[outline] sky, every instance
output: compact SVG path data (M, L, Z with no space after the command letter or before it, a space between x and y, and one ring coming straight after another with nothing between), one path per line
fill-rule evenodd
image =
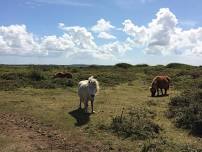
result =
M124 62L132 64L148 64L153 65L177 62L194 65L202 65L202 0L98 0L5 0L7 1L0 0L0 64L60 64L64 65L73 64L94 64L109 65Z

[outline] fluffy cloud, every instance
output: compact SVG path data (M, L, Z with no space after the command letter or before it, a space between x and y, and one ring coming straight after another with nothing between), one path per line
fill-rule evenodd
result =
M91 30L92 31L96 33L98 33L98 38L107 39L115 39L117 38L113 35L109 33L110 30L115 28L115 27L111 25L110 21L107 21L103 19L101 19L97 21L97 24L92 27Z
M76 45L74 46L77 47L81 49L95 49L97 47L95 41L94 43L94 38L93 36L86 28L78 26L69 27L65 27L64 24L61 28L61 22L60 25L59 25L62 30L64 30L65 33L70 37L71 37L72 42Z
M116 37L106 32L102 32L98 34L98 38L107 39L116 39Z
M109 31L111 29L115 28L115 27L111 25L110 21L107 21L103 19L99 19L101 20L98 20L96 25L95 25L90 29L94 32L102 32Z
M162 8L156 13L156 18L151 21L147 26L140 26L136 25L130 20L125 20L123 23L123 31L130 36L139 43L136 43L140 45L145 48L144 49L145 53L152 54L165 54L163 55L175 53L176 54L202 54L201 46L202 40L202 32L201 28L186 30L181 29L183 28L178 27L178 21L175 15L167 8Z
M162 8L156 13L156 17L146 25L140 26L128 19L122 23L123 26L122 31L117 31L122 32L121 37L114 37L111 33L118 29L110 24L110 22L103 19L98 20L96 24L90 30L85 27L77 26L67 26L63 23L58 23L58 28L62 30L63 34L59 36L53 35L49 35L38 37L28 31L25 25L20 25L0 26L0 54L21 55L47 55L53 52L55 55L64 54L69 57L81 57L81 53L84 58L86 57L84 56L99 59L112 59L119 58L128 51L137 50L137 49L142 50L146 53L151 54L164 54L162 55L173 54L198 55L202 55L202 27L189 29L184 30L180 25L178 20L174 14L167 8ZM99 38L106 39L105 43L97 43L97 39L93 36L95 35ZM124 32L127 37L125 40L121 40ZM111 40L108 43L107 40Z
M54 35L52 36L46 36L42 38L41 47L42 50L56 51L60 51L63 52L74 48L75 44L72 41L70 36L66 34L62 35L64 36L58 37Z
M29 55L38 54L44 54L48 53L46 51L42 52L41 53L40 47L36 40L34 38L33 34L28 32L25 25L11 25L9 26L1 26L0 29L0 53L3 54L15 54L24 55L31 54Z
M105 59L114 58L114 53L118 51L117 50L116 48L112 49L107 47L104 47L105 45L98 46L95 42L94 38L91 32L89 32L86 28L77 26L71 27L66 27L63 23L59 23L59 28L63 30L71 39L71 40L74 44L74 47L70 50L75 52L67 55L76 56L81 56L77 54L82 54L84 55L86 53L85 57L86 56L101 59ZM98 36L99 37L106 39L114 39L116 38L112 36L114 35L111 35L105 32L100 32ZM103 30L110 30L105 27L104 26ZM105 44L108 45L110 44Z
M130 20L128 20L130 19L126 20L122 23L124 27L123 26L123 31L134 38L137 41L142 44L145 42L147 37L146 38L147 34L146 36L147 33L146 28L143 26L140 27L136 25Z

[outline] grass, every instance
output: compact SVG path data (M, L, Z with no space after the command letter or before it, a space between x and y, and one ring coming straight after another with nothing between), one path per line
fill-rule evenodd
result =
M65 133L77 137L82 136L91 141L100 141L105 145L109 146L112 151L189 151L197 149L202 149L202 139L191 135L190 136L188 131L180 128L177 128L173 122L164 115L169 110L169 103L172 98L180 95L184 87L184 82L192 84L195 82L199 82L201 78L194 78L190 76L190 72L181 72L187 69L170 66L171 67L160 66L152 67L144 65L142 66L133 66L126 69L118 67L108 66L75 67L57 66L45 66L38 69L43 76L38 80L32 80L27 76L31 71L36 70L36 67L28 66L17 67L9 66L1 66L0 69L1 81L11 81L1 77L9 73L13 73L14 68L17 76L14 76L14 82L20 85L13 89L3 89L0 92L0 111L9 112L15 112L27 115L31 115L41 122L48 124L52 124L57 128L61 130ZM157 125L162 129L154 138L148 135L144 136L150 138L136 138L135 140L125 139L114 134L113 131L107 131L102 128L103 126L110 126L113 122L113 118L120 118L123 107L126 122L130 122L128 113L126 109L130 109L131 107L135 107L135 109L146 109L147 116L143 116L143 124L147 124L148 120ZM102 88L96 98L95 105L96 114L90 115L83 115L82 111L77 110L79 103L76 85L79 80L86 78L91 75L95 75L99 81ZM173 85L169 91L170 96L162 97L151 97L148 89L154 75L158 75L159 74L167 74L173 79ZM64 70L73 72L73 86L63 86L64 80L52 80L51 77L55 72ZM0 138L1 143L6 146L12 140L4 138ZM55 87L47 87L44 90L43 83L47 86L46 82L50 82L51 85L55 83ZM197 71L200 73L201 68L197 67L191 67L191 71ZM35 82L42 84L42 88L38 83L36 88L31 84ZM143 111L137 111L139 112L134 112L137 116L143 114ZM25 77L21 78L20 74L25 75ZM150 112L155 115L151 118ZM19 84L18 81L25 82ZM6 88L9 86L5 85L4 87Z

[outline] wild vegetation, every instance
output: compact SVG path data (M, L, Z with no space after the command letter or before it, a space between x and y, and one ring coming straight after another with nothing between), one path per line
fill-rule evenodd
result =
M202 81L201 81L194 84L188 89L184 90L181 94L181 95L171 98L171 102L169 104L169 110L167 114L168 117L170 118L174 118L173 120L176 126L182 128L190 130L190 133L197 136L202 136Z
M144 152L163 151L174 152L179 151L188 152L197 151L202 151L201 129L202 125L202 67L173 63L163 66L164 65L150 66L145 64L135 65L121 63L114 66L100 66L96 65L86 66L26 65L0 65L0 147L2 147L2 151L50 151L51 148L62 152L66 150L73 151L140 151ZM95 100L95 108L96 114L92 115L84 113L83 109L78 109L79 103L77 92L77 85L80 80L86 79L93 74L100 83L101 89ZM150 97L149 87L155 75L168 75L172 78L171 88L168 92L170 96L160 97ZM53 78L54 74L58 72L70 72L74 75L72 79L62 78Z
M111 123L109 127L110 130L118 135L122 136L125 138L129 138L129 137L133 140L138 140L136 139L143 140L150 138L155 138L158 134L160 131L160 127L152 121L150 120L155 114L144 109L129 108L131 109L125 114L124 114L122 110L122 114L120 116L116 116L113 118Z

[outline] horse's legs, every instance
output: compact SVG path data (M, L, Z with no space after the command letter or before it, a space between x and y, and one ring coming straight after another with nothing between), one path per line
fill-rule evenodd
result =
M157 96L159 96L159 89L157 87Z
M88 99L85 99L84 103L85 109L86 114L88 111Z
M165 95L167 95L167 89L165 89Z
M82 108L81 104L82 100L81 96L80 98L80 102L79 107L80 110Z
M161 95L163 95L163 89L161 89Z
M91 100L91 107L92 113L95 113L94 108L94 102L95 101Z

